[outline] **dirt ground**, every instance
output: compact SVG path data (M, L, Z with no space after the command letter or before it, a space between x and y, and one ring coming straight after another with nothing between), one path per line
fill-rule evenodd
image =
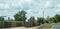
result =
M36 29L40 26L35 26L37 27L19 27L7 28L0 28L3 29Z

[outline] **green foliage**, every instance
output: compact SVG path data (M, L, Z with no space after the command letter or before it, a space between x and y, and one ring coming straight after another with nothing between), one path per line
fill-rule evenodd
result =
M20 11L16 14L14 15L15 21L25 21L26 19L25 14L26 16L26 12L23 10L21 11Z
M48 16L47 15L46 22L47 23L51 23L51 18Z
M50 17L47 19L48 23L53 23L54 22L55 23L60 22L60 15L56 14L55 16L51 17Z
M52 17L48 20L46 20L50 22L49 23L57 22L56 21L54 17Z
M31 26L34 26L36 22L35 21L35 17L33 16L32 15L28 21Z
M35 21L35 17L33 16L32 15L28 21L32 21L31 22Z
M0 16L0 21L4 21L4 17Z
M51 17L47 17L47 22L50 23L56 22L54 23L60 22L60 15L56 14L55 16Z
M37 21L39 25L42 24L46 23L45 22L45 19L41 17L42 18L37 18Z
M60 22L60 15L56 14L54 17L57 22Z
M55 23L60 22L60 15L58 14L54 15L56 16L50 17L48 15L46 19L42 18L37 18L38 23Z

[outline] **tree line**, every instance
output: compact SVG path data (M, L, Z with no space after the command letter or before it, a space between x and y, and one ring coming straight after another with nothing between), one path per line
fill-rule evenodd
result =
M57 14L52 17L47 16L46 18L42 17L37 17L37 19L36 22L37 21L40 26L40 24L49 23L55 23L60 22L60 15L58 14ZM11 20L15 21L24 21L25 22L27 18L26 16L27 12L23 10L22 10L18 12L14 15L14 17L15 19L10 20L13 21ZM28 21L34 22L35 20L35 17L33 16L32 15ZM4 17L0 16L0 21L5 21ZM9 17L8 16L8 18L9 18Z

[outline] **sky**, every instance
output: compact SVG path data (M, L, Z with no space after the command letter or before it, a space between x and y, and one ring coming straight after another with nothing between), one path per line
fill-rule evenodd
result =
M46 18L48 16L54 16L56 14L60 14L60 0L0 0L0 16L8 16L5 18L10 17L12 19L14 19L14 15L19 11L24 10L27 12L26 17L29 18L32 16L36 17L35 18L39 17L43 17L43 13L42 13L44 10L44 17Z

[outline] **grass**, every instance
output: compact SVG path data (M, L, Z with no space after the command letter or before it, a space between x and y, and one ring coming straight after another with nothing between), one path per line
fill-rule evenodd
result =
M51 24L45 23L44 25L43 23L43 28L46 29L51 29L52 25L51 27Z
M51 29L53 24L60 24L60 22L56 23L50 23L44 24L48 27L44 27L47 29Z

